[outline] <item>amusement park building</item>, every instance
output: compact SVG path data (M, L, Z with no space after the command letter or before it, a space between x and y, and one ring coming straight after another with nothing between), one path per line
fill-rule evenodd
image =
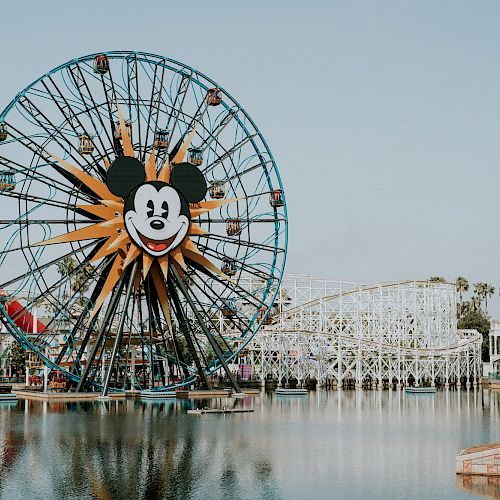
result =
M279 309L255 337L248 348L248 360L254 367L254 376L263 381L272 379L280 383L316 381L318 385L349 386L391 386L451 384L477 385L481 373L481 336L476 330L457 330L455 285L423 281L408 281L368 285L312 279L309 275L286 276L280 289L277 302Z

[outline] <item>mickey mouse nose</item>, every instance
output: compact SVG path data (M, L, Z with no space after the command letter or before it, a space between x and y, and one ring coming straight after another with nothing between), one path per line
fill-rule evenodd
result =
M165 225L163 221L159 220L154 220L150 222L150 226L154 229L156 230L160 230L164 228Z

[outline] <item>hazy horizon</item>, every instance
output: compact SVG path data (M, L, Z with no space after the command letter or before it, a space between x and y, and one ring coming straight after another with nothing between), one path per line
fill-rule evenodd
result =
M500 4L496 2L370 2L282 1L266 2L192 1L185 7L155 0L144 4L127 1L71 3L59 1L10 3L3 5L3 70L0 76L0 109L4 108L18 92L45 72L72 58L103 50L139 50L164 55L193 66L221 84L250 114L266 139L277 161L284 185L289 213L289 246L286 273L307 273L319 278L367 282L428 278L441 275L451 282L460 274L471 282L485 281L497 287L495 297L488 302L492 318L500 318L498 250L500 246L498 188L500 177Z

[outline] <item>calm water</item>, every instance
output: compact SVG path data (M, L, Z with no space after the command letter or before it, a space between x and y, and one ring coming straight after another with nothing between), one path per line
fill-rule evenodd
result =
M24 401L0 404L1 461L0 466L0 498L10 499L25 498L120 498L245 499L420 498L471 498L457 482L454 471L456 451L474 444L500 440L499 396L483 390L439 392L435 395L413 395L384 391L317 391L304 398L280 398L270 394L239 400L140 402L53 403ZM199 406L228 406L233 404L255 408L255 413L195 416L185 414L188 408Z

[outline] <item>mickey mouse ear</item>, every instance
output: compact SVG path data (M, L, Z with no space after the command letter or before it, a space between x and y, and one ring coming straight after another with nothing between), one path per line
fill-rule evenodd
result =
M145 182L145 170L143 164L135 158L127 156L116 158L108 169L106 179L106 184L109 190L114 194L121 197L127 197L134 188Z
M207 189L207 183L203 174L197 167L189 163L181 163L174 166L171 172L170 179L170 184L172 185L182 193L188 202L193 203L201 201L205 196Z

